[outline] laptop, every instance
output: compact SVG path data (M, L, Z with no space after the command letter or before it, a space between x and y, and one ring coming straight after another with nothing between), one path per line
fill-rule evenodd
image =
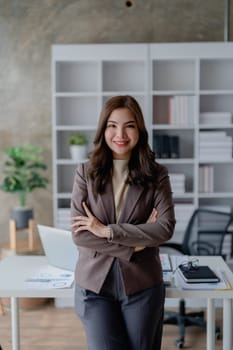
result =
M74 243L72 239L72 234L70 231L48 226L42 225L37 225L38 230L40 239L46 256L49 264L59 268L67 270L74 271L78 258L78 250Z

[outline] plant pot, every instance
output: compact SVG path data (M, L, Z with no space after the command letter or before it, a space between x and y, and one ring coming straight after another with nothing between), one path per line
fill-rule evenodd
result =
M23 229L28 227L29 225L29 220L32 219L33 219L33 209L31 208L19 208L21 207L12 209L11 216L9 217L15 221L17 230L18 229Z
M71 145L70 148L70 152L72 160L77 161L84 160L87 156L87 146L85 145Z

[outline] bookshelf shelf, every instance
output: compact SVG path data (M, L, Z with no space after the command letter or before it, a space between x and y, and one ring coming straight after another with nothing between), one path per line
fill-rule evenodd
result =
M184 226L194 209L199 206L207 206L228 211L232 209L233 186L232 177L233 170L232 147L229 140L233 138L233 48L231 43L183 43L178 44L131 44L55 45L52 50L52 95L53 117L52 121L53 139L53 160L54 226L61 225L59 210L65 209L68 216L72 186L76 163L70 159L68 140L69 133L73 131L82 131L87 135L89 142L89 150L91 150L93 139L102 105L109 97L119 94L129 94L134 96L142 107L151 145L156 152L158 162L166 165L170 174L179 181L178 187L184 188L184 193L174 190L174 197L178 228ZM222 142L225 152L210 151L213 146L209 142L208 153L200 140L204 131L205 141L211 138L211 133L224 133ZM159 157L158 140L170 145L168 152ZM200 186L204 186L205 192L200 192ZM205 184L210 182L210 188Z
M199 197L202 198L233 198L233 192L213 192L215 193L210 193L202 194L204 193L199 193Z

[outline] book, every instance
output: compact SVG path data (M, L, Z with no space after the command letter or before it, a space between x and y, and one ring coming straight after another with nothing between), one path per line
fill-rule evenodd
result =
M170 147L169 136L165 134L163 135L161 135L161 137L160 141L161 147L160 151L161 151L160 157L163 158L170 158Z
M203 282L205 283L188 283L184 281L184 280L179 273L175 274L175 285L185 290L231 290L232 288L223 271L219 270L217 270L217 271L219 278L219 282L213 283Z
M170 258L168 254L166 253L160 253L160 259L163 272L164 271L172 271L172 268Z
M215 272L208 266L200 266L196 268L192 268L188 270L182 265L179 265L178 270L181 276L182 276L186 283L214 283L219 282L219 278Z
M178 158L180 157L179 146L179 136L175 135L171 136L169 138L170 158Z
M158 134L155 134L154 132L153 137L153 151L155 152L156 158L161 158L161 153L162 145L161 141L162 139L162 135Z

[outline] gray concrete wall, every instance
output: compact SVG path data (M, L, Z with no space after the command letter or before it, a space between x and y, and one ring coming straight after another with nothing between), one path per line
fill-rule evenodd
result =
M52 158L51 149L51 81L50 72L51 44L108 43L153 42L175 42L224 41L224 0L131 0L132 6L126 7L126 1L118 0L0 0L0 149L0 182L2 178L2 166L4 159L4 151L6 147L28 143L35 143L43 146L46 161L49 167L48 172L50 183L47 190L39 190L30 195L29 204L34 207L37 221L46 224L52 224L52 187L51 162ZM11 208L17 203L16 196L0 191L0 243L8 241L8 221ZM233 0L230 0L230 24L233 19ZM233 41L233 27L231 24L229 32L229 40Z

